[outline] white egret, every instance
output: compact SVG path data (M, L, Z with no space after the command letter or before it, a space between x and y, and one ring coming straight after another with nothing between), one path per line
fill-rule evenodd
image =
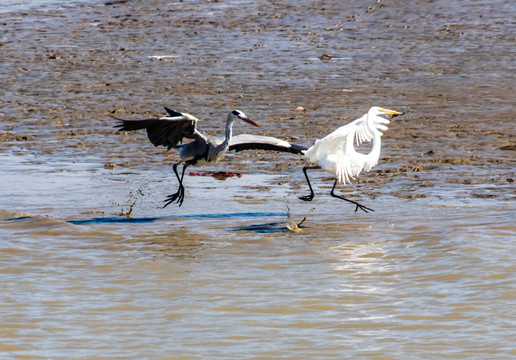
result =
M396 111L374 106L364 115L360 118L335 130L324 138L316 140L315 144L308 149L304 154L305 158L318 166L303 167L303 169L310 191L309 195L300 197L301 200L310 201L314 198L314 193L308 177L307 170L312 169L322 169L336 175L336 177L330 195L337 198L350 202L356 205L355 211L360 209L366 212L373 210L362 205L357 202L347 199L334 193L337 183L349 183L359 175L363 170L368 171L377 164L380 156L382 131L386 131L390 121L380 116L384 114L389 115L401 115L401 113ZM363 154L355 150L354 143L359 144L373 140L371 151L367 154Z
M401 115L400 112L375 106L370 109L368 113L344 126L340 127L325 137L316 141L314 145L308 148L272 137L242 134L233 138L230 143L229 150L237 151L258 149L279 151L300 154L317 166L304 166L303 171L311 194L299 197L303 201L312 201L314 194L307 172L310 169L322 169L328 171L336 176L330 195L337 198L356 204L355 212L360 208L364 212L375 211L354 201L334 193L337 183L348 183L359 175L363 170L368 171L377 164L380 155L382 131L386 131L390 121L378 115ZM373 140L372 150L367 154L363 154L355 150L354 143L359 144Z

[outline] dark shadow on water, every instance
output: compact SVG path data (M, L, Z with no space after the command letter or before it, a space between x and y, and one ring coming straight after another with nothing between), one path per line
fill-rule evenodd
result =
M112 223L149 223L161 220L179 218L185 219L196 218L204 218L215 219L219 218L258 217L264 217L285 216L284 213L251 212L250 212L248 213L239 213L217 214L200 214L192 215L174 216L152 217L100 217L82 220L72 220L66 221L75 225L93 224Z
M235 228L227 231L250 231L260 233L272 233L287 232L291 231L286 227L286 222L272 222L274 223L269 223L250 225Z
M97 217L89 219L77 220L69 220L65 222L77 225L98 224L121 223L150 223L163 220L179 218L184 219L201 219L206 218L211 219L234 218L243 218L284 217L288 214L283 213L263 212L248 212L246 213L209 214L201 214L173 216L149 217L122 217L118 216L108 217ZM237 227L227 231L249 231L259 233L274 233L289 232L285 222L272 222L268 223L256 224ZM6 219L3 221L20 221L32 218L32 216L23 216L19 217Z
M235 228L227 231L250 231L260 233L284 233L293 232L287 226L287 222L273 222L269 223L250 225ZM303 226L299 226L299 231L307 227Z
M80 220L68 220L69 223L76 225L92 224L113 223L150 223L162 219L166 219L166 217L151 217L141 218L119 217L106 217L104 218L96 218Z
M31 216L20 216L22 217L10 218L3 220L5 221L14 221L25 220L31 218Z

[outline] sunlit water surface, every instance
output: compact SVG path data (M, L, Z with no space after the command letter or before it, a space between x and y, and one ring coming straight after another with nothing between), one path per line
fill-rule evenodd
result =
M96 167L93 162L37 164L31 157L2 157L1 189L10 192L8 209L0 212L0 275L2 280L0 348L6 355L26 357L60 358L71 352L78 358L108 357L193 358L341 358L345 356L400 358L408 354L414 357L467 358L479 356L514 357L514 308L506 305L515 300L514 231L514 207L488 201L474 205L452 206L426 199L404 202L386 197L374 200L375 213L353 213L353 207L321 195L308 205L297 206L291 217L298 222L306 215L301 233L286 230L286 206L295 201L296 190L275 183L276 175L248 175L222 182L211 178L187 177L187 196L183 207L159 209L160 201L135 201L132 218L118 215L129 207L115 200L128 199L135 183L120 180L120 173ZM270 192L249 194L245 187L270 184ZM155 185L162 191L173 190L166 182ZM191 205L201 201L207 212ZM148 184L140 183L140 191L147 191ZM33 213L18 212L31 206ZM100 203L106 213L96 213ZM201 190L215 184L217 189ZM241 202L239 194L248 194Z

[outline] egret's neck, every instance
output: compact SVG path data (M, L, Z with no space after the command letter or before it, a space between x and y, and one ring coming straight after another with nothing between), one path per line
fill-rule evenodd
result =
M373 115L369 113L367 115L366 122L367 126L366 127L367 131L373 138L374 140L375 136L376 130L374 122L374 115Z
M370 152L366 157L364 164L364 170L368 171L374 166L377 164L380 156L381 150L381 136L379 131L375 129L373 131L373 144L372 148Z

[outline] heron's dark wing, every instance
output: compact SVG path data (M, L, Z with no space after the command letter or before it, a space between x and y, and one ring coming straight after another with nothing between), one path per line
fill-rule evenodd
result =
M196 118L188 114L183 114L173 110L166 108L169 115L158 119L129 120L115 118L123 123L115 126L119 128L119 131L133 131L143 129L147 131L148 138L154 146L166 146L168 149L177 147L183 140L183 138L197 138L196 124L197 120Z
M307 149L306 147L299 145L290 143L286 141L272 137L266 136L246 134L241 134L231 138L228 150L237 152L245 150L265 150L283 152L287 152L297 154L303 154Z
M184 114L180 112L173 110L165 106L165 110L166 110L170 117L180 117L184 116Z

